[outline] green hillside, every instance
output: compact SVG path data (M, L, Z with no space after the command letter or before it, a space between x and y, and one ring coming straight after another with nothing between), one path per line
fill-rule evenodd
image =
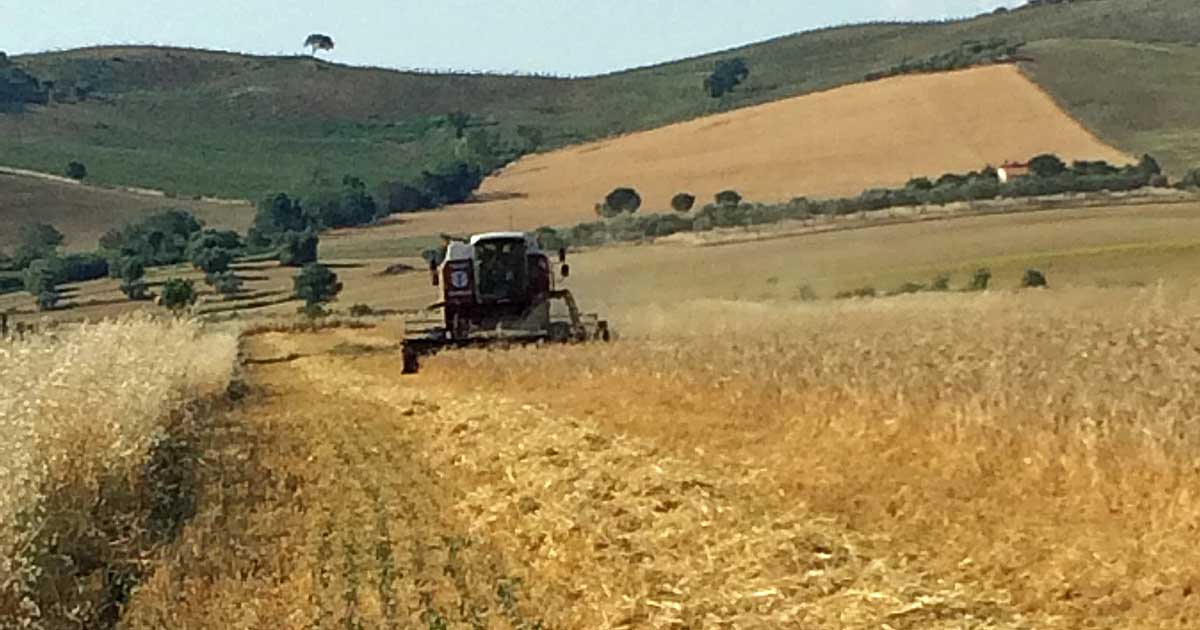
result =
M21 114L0 114L0 164L59 173L71 159L86 163L92 182L153 187L177 194L253 198L274 190L295 190L353 173L372 184L408 176L455 157L506 156L656 126L718 111L848 84L907 59L919 59L954 49L963 41L996 38L1030 42L1031 72L1045 88L1106 139L1131 152L1158 152L1175 173L1197 161L1195 100L1187 97L1200 84L1193 73L1200 30L1200 4L1190 0L1094 0L1017 10L964 21L932 24L873 24L802 33L716 54L608 75L576 79L513 76L428 74L348 67L304 57L270 58L191 50L143 48L100 48L18 57L13 63L42 80L55 82L56 102ZM744 57L752 74L736 91L717 100L706 95L701 85L717 58ZM445 117L456 110L472 116L463 140ZM1156 94L1153 109L1129 92L1135 83Z

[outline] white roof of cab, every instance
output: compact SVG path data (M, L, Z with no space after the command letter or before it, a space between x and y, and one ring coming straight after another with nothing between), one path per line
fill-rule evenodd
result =
M540 251L539 243L535 235L527 232L511 231L505 232L492 232L473 235L469 242L473 246L482 241L495 240L511 240L522 239L526 242L527 251L534 252Z
M507 232L493 232L477 234L471 237L469 242L473 245L482 240L505 239L528 239L530 235L524 232L513 231Z

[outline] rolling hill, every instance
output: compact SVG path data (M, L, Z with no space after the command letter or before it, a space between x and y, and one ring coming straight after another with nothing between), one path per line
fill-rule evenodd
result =
M0 249L8 249L17 243L19 226L29 223L50 223L66 236L65 249L73 251L90 250L107 230L141 214L168 207L188 209L209 226L243 231L249 227L252 211L246 203L240 203L171 199L151 193L93 187L66 180L27 176L0 171L0 219L6 228L0 231Z
M1131 162L1129 157L1095 139L1012 65L999 65L950 73L900 77L777 101L595 143L584 144L521 159L484 183L479 196L483 201L416 216L403 226L414 234L453 230L453 222L483 229L503 228L509 222L535 228L538 220L567 224L595 218L591 207L617 186L632 186L642 194L647 210L668 211L671 197L682 190L696 195L703 202L727 187L756 202L779 203L797 196L832 197L857 195L867 185L901 186L912 177L971 171L1045 153L1056 153L1069 160L1103 160L1116 164Z
M372 184L415 176L424 168L481 151L503 155L567 147L856 83L872 72L953 49L963 41L996 38L1029 42L1027 72L1065 109L1122 152L1159 154L1169 171L1179 174L1200 160L1192 95L1197 83L1190 69L1200 28L1200 7L1189 0L1095 0L1027 8L945 23L878 23L805 32L710 55L600 76L579 78L424 73L349 67L305 57L262 57L207 51L154 48L95 48L17 57L14 62L35 75L84 94L22 114L0 114L0 164L56 173L70 160L84 161L96 183L160 189L184 197L199 195L255 199L274 190L301 191L351 173ZM737 55L751 68L750 79L726 97L711 99L700 86L716 60ZM445 115L458 110L470 116L467 132L487 131L482 149L459 137ZM885 183L864 170L858 188ZM1153 105L1139 94L1154 93Z

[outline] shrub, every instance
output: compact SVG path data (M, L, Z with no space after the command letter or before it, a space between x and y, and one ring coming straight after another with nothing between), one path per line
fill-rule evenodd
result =
M715 203L719 206L738 206L742 200L742 196L737 192L733 190L724 190L715 194Z
M642 199L635 189L627 187L621 187L615 189L606 196L604 202L598 206L597 210L600 215L607 218L612 218L624 213L634 213L641 207Z
M985 268L981 268L974 273L967 287L967 291L983 291L987 290L990 283L991 275L991 271Z
M713 98L719 98L732 90L750 76L750 70L743 59L735 57L731 59L725 59L717 61L711 74L704 79L703 85L706 92Z
M671 199L671 208L677 212L684 213L691 211L694 206L696 199L694 195L687 193L678 193Z
M306 216L298 199L293 199L285 193L277 193L261 201L258 205L254 221L248 235L248 240L251 245L262 247L278 245L286 234L296 232L303 232L313 227L311 218Z
M872 287L862 287L860 288L844 291L835 294L835 299L873 298L877 296L877 291Z
M692 223L692 229L696 232L707 232L714 229L714 225L712 219L708 216L699 216L694 219Z
M910 281L904 283L894 291L893 290L892 295L900 295L918 293L926 290L927 288L925 284Z
M293 281L294 289L293 296L304 301L304 312L312 316L320 313L322 305L335 299L342 289L342 284L335 273L323 265L313 263L305 265Z
M1189 170L1178 184L1182 188L1200 188L1200 168Z
M381 212L374 198L367 192L365 184L357 177L345 176L340 190L324 191L315 195L315 200L310 200L310 210L322 228L339 228L370 224L387 212Z
M948 291L950 288L950 280L949 276L943 274L935 277L932 281L929 287L929 290L934 291Z
M195 234L201 231L203 225L187 210L166 210L128 223L118 229L109 230L100 240L101 249L110 260L135 256L141 258L147 266L167 265L174 264L187 260L188 246Z
M206 282L212 286L215 291L223 296L227 297L235 295L241 291L243 284L243 280L233 272L228 270L212 274L206 276Z
M56 256L59 248L64 241L64 235L51 225L42 223L21 225L18 231L18 244L13 257L13 261L18 269L22 269L28 266L34 260Z
M120 259L113 267L117 268L117 273L121 280L120 289L130 300L143 300L148 297L146 284L144 280L145 269L143 261L138 257Z
M161 296L161 305L176 313L180 312L192 306L196 301L197 295L193 281L177 278L170 278L163 284Z
M55 306L60 298L57 288L60 271L53 260L42 259L33 261L25 270L24 277L24 284L25 290L35 297L37 309L41 311L49 310Z
M358 303L351 306L349 310L349 314L354 317L364 317L374 314L374 309L370 306L362 303Z
M808 302L817 301L819 297L815 290L810 285L806 284L800 286L797 290L797 298L801 301Z
M315 232L311 231L303 232L289 232L282 236L279 247L278 260L282 266L300 267L318 261L319 238Z
M191 261L195 268L203 272L207 275L213 275L228 271L233 260L233 254L229 251L220 247L209 247L195 250L192 256Z
M554 252L569 245L568 240L565 235L550 227L543 226L534 231L539 245L543 251Z
M70 161L65 170L66 177L76 180L82 180L86 178L88 174L86 166L82 163L78 161Z
M1067 171L1066 165L1058 156L1051 154L1044 154L1033 158L1030 162L1030 171L1038 177L1045 178L1051 178L1062 174Z
M1034 269L1030 269L1025 271L1021 284L1022 288L1042 288L1048 286L1047 280L1045 276L1041 271Z

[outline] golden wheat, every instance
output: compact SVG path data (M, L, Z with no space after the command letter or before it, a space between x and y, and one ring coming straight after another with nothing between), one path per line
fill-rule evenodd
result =
M470 390L494 390L545 402L558 412L594 419L607 431L637 435L687 457L770 470L760 481L764 496L780 493L863 533L884 537L892 561L949 581L1011 591L1016 609L1067 622L1067 627L1187 628L1200 618L1200 554L1193 542L1200 525L1199 430L1200 345L1194 342L1200 307L1187 293L1156 289L933 295L837 304L799 305L708 302L641 311L623 323L626 339L610 346L449 353L427 362L429 377Z
M97 543L92 535L104 516L116 517L121 498L104 494L118 480L139 478L154 445L165 438L166 423L192 401L214 396L228 388L236 364L237 340L236 332L202 332L197 324L133 317L88 325L0 345L0 507L0 623L26 627L54 627L59 621L84 620L96 614L93 602L80 601L93 586L88 575L96 567L76 566L82 558L104 557L102 551L78 547Z

